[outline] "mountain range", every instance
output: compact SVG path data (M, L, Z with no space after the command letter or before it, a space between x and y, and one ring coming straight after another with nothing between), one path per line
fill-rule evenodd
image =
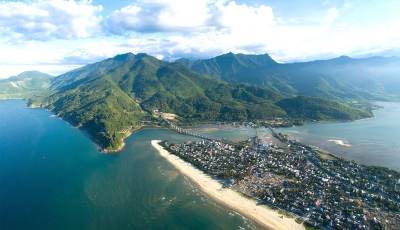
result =
M24 91L27 103L32 107L46 107L75 126L87 131L104 151L115 151L121 149L124 140L132 131L149 122L156 124L163 121L155 117L153 111L157 110L177 114L174 122L184 124L208 121L228 121L263 120L273 117L289 117L302 120L354 120L373 116L371 110L331 100L386 100L396 98L396 96L382 79L387 80L381 71L367 76L381 84L374 87L370 84L364 84L358 80L344 81L345 75L329 74L329 67L336 59L314 63L279 64L266 54L262 55L226 54L211 59L194 61L183 59L173 62L162 61L146 54L135 54L127 53L76 69L56 77L36 72L27 72L15 77L0 81L0 95L9 95L13 88ZM398 59L381 59L375 67L384 66L394 66ZM361 64L349 64L348 69L356 73ZM390 73L394 82L398 81L395 71ZM34 79L38 79L39 83L28 86ZM317 66L314 72L312 65ZM362 71L373 71L366 68ZM21 83L26 89L21 89Z
M394 94L392 95L400 96L400 92L399 88L400 84L400 57L373 57L362 59L353 59L346 56L342 56L334 59L290 64L293 66L301 69L305 71L311 71L328 75L334 77L347 85L369 92L373 95Z
M400 86L400 57L394 57L389 58L381 57L375 57L364 59L354 59L343 56L335 59L300 63L286 64L277 63L268 54L256 55L249 55L228 53L211 59L194 61L187 59L178 59L177 62L181 62L193 70L203 75L233 83L244 83L261 87L276 91L284 95L292 96L297 95L306 95L314 97L321 97L329 99L357 99L380 100L392 100L400 96L400 91L396 89Z

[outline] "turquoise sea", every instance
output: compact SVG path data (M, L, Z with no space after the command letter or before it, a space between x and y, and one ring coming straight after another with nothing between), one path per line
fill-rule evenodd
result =
M0 101L0 229L150 229L258 229L254 223L231 211L218 205L201 193L184 177L152 148L150 141L154 139L168 139L172 141L182 141L193 140L193 138L175 133L166 129L148 129L135 133L126 140L126 148L119 155L107 155L99 153L86 135L58 118L50 118L51 113L43 109L27 109L21 100Z
M63 120L49 117L52 113L43 109L29 109L19 100L0 101L0 229L260 229L253 222L217 204L201 193L183 176L151 147L150 141L154 139L165 139L178 142L192 140L196 138L181 135L167 129L146 129L135 133L126 140L126 147L119 155L107 155L99 153L90 139L81 131L74 128ZM334 153L367 164L379 164L399 170L399 134L399 120L394 116L400 114L400 104L388 104L385 109L376 111L376 118L363 121L344 123L323 123L278 130L301 140L321 147L330 151L344 149ZM199 132L216 137L239 138L254 135L256 130L244 127L234 127L205 126L194 129ZM348 141L352 146L345 148L326 141L330 139L339 139ZM269 140L269 131L263 128L257 130L259 135ZM383 139L368 139L367 131L374 137L382 137ZM381 145L379 152L373 151ZM351 137L351 132L358 135ZM368 127L373 128L370 132Z

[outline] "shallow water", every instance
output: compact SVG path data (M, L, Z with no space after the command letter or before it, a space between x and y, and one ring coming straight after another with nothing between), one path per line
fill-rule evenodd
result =
M279 132L289 134L291 139L298 139L305 144L317 146L338 156L353 160L360 163L371 165L378 165L388 167L400 171L400 103L386 102L378 102L377 104L385 107L374 112L375 118L352 122L336 123L332 122L318 123L314 123L288 128L281 128L275 129ZM341 145L329 140L340 140L351 145L349 146Z
M368 119L351 122L324 122L310 123L303 126L297 126L286 128L275 128L276 133L281 133L288 134L291 140L297 139L305 144L315 146L341 157L355 161L363 164L384 166L400 171L400 103L388 102L377 102L378 105L384 106L384 109L374 110L375 118ZM212 125L206 124L192 129L194 131L211 137L220 138L236 139L254 136L257 132L265 144L280 144L273 138L271 138L271 132L265 128L254 129L249 127L230 125Z

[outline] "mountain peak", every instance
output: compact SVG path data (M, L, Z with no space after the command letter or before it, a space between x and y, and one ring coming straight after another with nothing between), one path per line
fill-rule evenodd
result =
M236 54L235 54L231 52L224 54L214 57L217 59L232 59L230 60L237 58Z
M25 71L21 73L16 76L14 76L14 77L22 79L23 78L31 78L48 77L52 77L54 76L44 73L43 73L39 71Z
M344 59L348 60L351 59L349 56L343 55L338 58L339 59Z
M132 59L136 58L135 57L135 55L131 53L128 53L124 54L119 54L117 55L113 58L112 59L119 61L126 61Z
M225 54L219 55L222 56L236 56L234 53L230 52Z
M145 53L139 53L135 55L135 59L141 59L145 57L147 57L151 56Z

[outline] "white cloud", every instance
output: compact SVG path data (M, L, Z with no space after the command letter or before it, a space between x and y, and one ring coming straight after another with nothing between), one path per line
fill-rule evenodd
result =
M258 51L267 52L259 47L265 47L265 43L271 34L272 27L276 25L272 9L264 5L253 6L239 5L234 2L201 0L197 1L159 0L155 1L139 0L134 4L113 12L107 17L107 22L110 32L115 34L136 37L125 44L129 47L130 51L140 48L141 52L163 55L167 59L174 58L178 55L205 57L220 54L224 52L242 52L253 53Z
M328 10L328 14L326 18L327 23L328 27L330 26L333 21L339 17L339 10L335 8L331 8L329 9Z
M43 41L51 39L67 39L86 38L101 32L101 25L102 17L97 14L102 10L102 6L95 6L91 5L91 1L85 0L81 1L47 0L36 0L28 3L18 2L0 2L0 35L9 41L34 40L39 40Z
M0 65L0 79L4 78L8 78L12 76L16 76L21 73L25 71L38 71L49 74L55 76L62 74L74 69L82 67L82 65L63 65L59 64L55 65L23 65L17 64L19 65Z
M130 31L143 32L169 32L195 30L201 27L205 26L209 13L208 2L203 0L197 1L164 0L157 0L153 1L149 0L138 0L136 4L127 6L119 10L113 12L108 16L107 21L108 26L111 33L119 34L123 34Z
M65 70L64 65L78 65L91 63L123 53L146 53L167 60L174 60L180 57L208 58L228 52L256 54L267 53L280 62L286 62L336 57L342 55L360 55L390 50L400 50L400 25L389 20L376 22L377 26L364 21L369 18L369 14L361 14L363 20L357 20L355 13L358 5L344 6L337 8L322 6L314 13L299 9L297 14L283 14L266 5L253 5L239 4L233 1L205 0L192 1L168 0L138 0L130 5L100 17L102 6L94 6L91 1L35 0L29 3L15 2L0 2L0 71L6 72L7 67L17 71L16 64L21 65L21 71L33 66L54 72L51 68L60 65L59 72Z
M94 62L103 60L110 57L123 53L132 52L127 50L126 51L126 47L121 47L121 43L117 42L110 42L104 39L99 41L93 40L83 42L78 45L73 49L65 50L63 56L62 62L72 64L90 64Z
M348 24L348 22L341 22L343 23L339 23L335 25L336 27L336 28L340 29L344 29Z
M256 7L252 7L245 5L237 5L234 1L230 1L228 5L223 5L217 2L216 7L218 8L213 11L212 18L216 19L211 26L218 25L222 28L228 28L234 30L267 30L270 26L275 25L273 12L271 8L265 5L261 5Z
M252 7L245 5L237 5L233 0L227 4L220 1L212 1L202 0L196 1L164 0L151 1L149 0L140 0L134 5L130 5L113 12L108 16L107 21L108 26L111 33L120 34L125 34L131 31L148 33L157 32L191 33L198 32L203 32L219 30L249 30L255 30L266 29L267 27L275 24L272 10L270 7L262 5L256 7Z

